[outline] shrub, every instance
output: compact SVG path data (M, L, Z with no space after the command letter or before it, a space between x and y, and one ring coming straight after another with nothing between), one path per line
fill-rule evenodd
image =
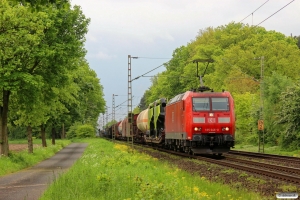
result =
M88 124L83 124L85 125L81 125L77 126L76 131L75 129L76 135L76 137L79 138L88 138L95 137L95 129L92 125Z

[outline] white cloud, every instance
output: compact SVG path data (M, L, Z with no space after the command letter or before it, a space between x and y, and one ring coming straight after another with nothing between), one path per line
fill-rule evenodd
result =
M110 60L117 57L116 55L110 55L103 52L99 52L93 57L95 57L102 60Z

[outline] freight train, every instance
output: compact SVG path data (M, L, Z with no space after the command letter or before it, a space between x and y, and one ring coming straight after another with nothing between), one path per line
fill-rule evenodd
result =
M164 98L159 99L148 106L149 107L138 114L133 115L133 138L128 131L128 120L127 118L110 127L116 126L120 128L115 132L115 139L121 139L132 138L136 141L154 145L159 145L165 148L185 152L192 154L216 154L221 155L227 152L234 146L235 126L235 122L234 101L230 93L226 91L218 92L211 91L209 92L204 92L201 90L197 92L193 90L185 92L176 96L168 101ZM113 130L109 130L110 136Z
M127 139L131 138L135 141L153 145L158 145L166 148L189 153L190 154L216 154L221 155L227 152L234 147L235 131L235 120L234 101L232 96L228 91L216 92L209 88L203 85L203 78L209 63L214 62L212 59L197 59L192 62L197 63L197 75L200 81L200 87L177 95L168 101L164 98L159 99L149 105L148 108L137 114L133 115L132 130L131 136L127 117L122 122L118 122L120 128L121 123L122 128L118 130L119 135L115 132L116 139ZM199 77L198 70L198 62L208 62L203 75ZM113 131L108 131L111 136Z

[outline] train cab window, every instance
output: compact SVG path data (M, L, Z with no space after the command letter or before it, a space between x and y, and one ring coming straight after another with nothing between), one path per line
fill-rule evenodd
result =
M205 111L210 110L210 103L209 98L193 98L193 110L196 111Z
M225 97L221 98L211 98L212 104L212 110L219 110L228 111L229 109L229 105L228 98L224 98Z

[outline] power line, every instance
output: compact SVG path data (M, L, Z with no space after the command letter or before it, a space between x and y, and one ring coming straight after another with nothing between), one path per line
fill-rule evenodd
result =
M142 77L147 74L157 69L162 66L164 66L164 64L163 64L159 66L141 75L131 80L131 81L136 80L141 77Z
M270 0L268 0L265 2L255 10L243 19L242 19L239 23L246 19L247 18L251 15L255 14L253 13L255 12L259 9L265 4Z
M170 58L162 58L148 57L135 57L137 58L150 59L172 59Z
M260 24L262 23L277 13L290 4L294 1L296 0L293 0L281 8L271 15L255 26L261 25Z

